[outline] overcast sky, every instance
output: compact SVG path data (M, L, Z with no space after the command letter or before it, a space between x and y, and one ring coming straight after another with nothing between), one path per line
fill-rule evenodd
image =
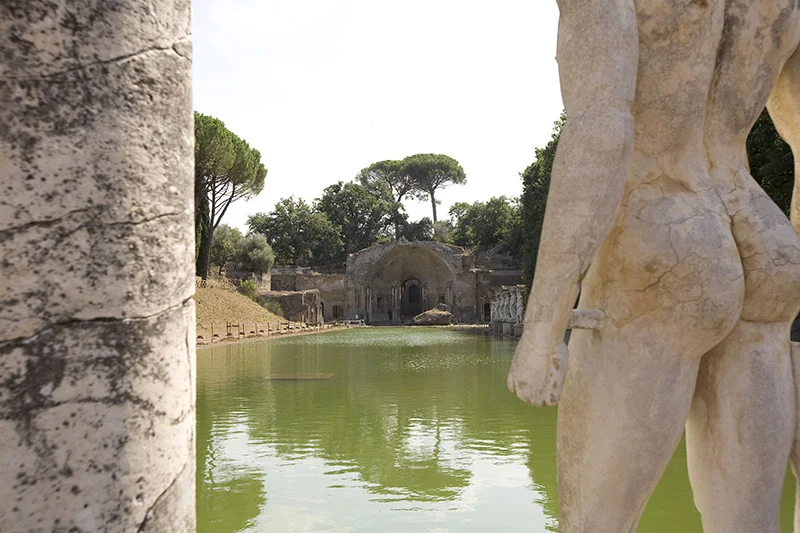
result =
M268 171L264 192L252 201L233 203L223 222L245 229L248 214L270 210L279 199L290 196L314 200L329 183L352 180L359 170L378 160L402 158L416 153L444 153L459 161L467 174L467 185L450 187L436 196L443 202L437 211L443 219L452 202L484 200L496 195L517 196L522 192L519 174L534 160L534 148L546 145L562 108L555 56L558 12L555 0L394 0L194 0L194 108L223 120L227 127L260 151ZM430 215L430 204L408 200L404 203L412 221Z

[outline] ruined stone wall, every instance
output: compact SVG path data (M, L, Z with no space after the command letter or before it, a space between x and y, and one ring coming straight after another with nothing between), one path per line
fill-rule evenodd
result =
M310 269L283 269L279 268L274 270L272 277L274 290L287 291L297 291L318 290L322 309L326 321L330 321L344 317L344 310L346 306L346 297L347 275L343 273L335 273L331 274L314 272ZM334 312L337 307L342 316L336 316Z
M225 272L226 277L231 280L234 284L238 286L239 282L245 280L250 280L254 282L259 292L268 291L272 290L272 277L271 272L259 273L250 271L233 269L226 269Z
M498 253L492 250L478 252L475 257L475 266L478 268L492 270L521 270L521 260L509 255Z
M302 322L310 324L316 324L322 320L320 292L315 290L297 291L272 291L259 293L268 301L273 301L278 302L282 309L285 318L290 321L297 322Z
M455 298L452 304L452 312L459 322L464 323L473 323L479 321L479 311L477 307L476 292L476 276L473 270L457 275L454 292Z
M193 161L190 0L9 0L0 3L0 176L3 197L0 206L0 516L2 533L195 532L194 381L195 363Z
M431 242L401 242L371 247L349 256L345 273L321 273L308 268L295 268L277 267L272 271L272 289L282 291L318 290L325 319L329 321L339 318L364 319L373 324L392 324L409 323L414 315L444 304L451 310L458 321L468 323L481 321L483 300L489 301L495 288L521 282L520 270L499 270L476 269L474 255L460 247ZM412 311L403 305L404 283L410 280L420 289L421 303Z

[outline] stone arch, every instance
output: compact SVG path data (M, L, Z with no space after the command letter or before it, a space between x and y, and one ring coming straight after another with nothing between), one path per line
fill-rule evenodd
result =
M456 278L456 274L451 266L437 251L421 245L410 244L392 246L366 271L359 282L367 288L367 320L371 323L396 323L409 320L417 314L435 306L442 301L448 306L453 307L453 288Z

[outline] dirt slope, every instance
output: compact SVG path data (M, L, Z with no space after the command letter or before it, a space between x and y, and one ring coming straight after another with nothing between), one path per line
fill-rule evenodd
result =
M254 329L257 322L258 328L266 330L266 323L271 322L274 329L276 321L284 321L285 319L268 311L245 296L227 289L219 287L197 287L195 296L197 313L197 335L207 339L211 339L211 324L214 323L214 333L225 338L225 325L227 320L233 323L245 323L247 333Z

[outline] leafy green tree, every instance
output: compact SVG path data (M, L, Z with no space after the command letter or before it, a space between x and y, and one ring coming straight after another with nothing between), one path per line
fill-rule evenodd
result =
M768 113L765 109L757 120L748 137L746 145L751 174L764 190L788 217L794 184L794 159L790 148L781 138L776 130Z
M393 221L393 201L388 185L380 182L370 182L366 186L353 182L345 183L341 181L324 189L323 194L316 202L315 207L319 212L323 213L338 231L344 247L342 251L345 255L371 246L386 239L386 233Z
M432 207L432 219L435 224L438 220L436 209L437 201L435 197L436 191L452 184L466 184L466 176L460 164L454 159L448 156L440 154L417 154L405 158L402 162L402 170L406 174L413 184L413 189L420 199L430 199Z
M200 242L196 266L197 274L206 279L209 267L213 234L232 202L253 197L262 191L267 171L261 161L260 153L226 128L223 122L215 118L195 112L195 189L196 205L201 205L204 196L208 203L208 223L200 225Z
M432 241L434 238L434 226L430 218L424 217L418 221L406 223L403 229L403 237L409 241Z
M325 215L323 212L313 211L312 226L314 233L314 238L311 243L309 265L314 266L333 266L342 265L346 260L345 248L339 231Z
M453 238L454 228L452 224L449 220L440 220L433 224L433 234L432 241L448 244L453 244Z
M316 211L302 199L296 200L291 197L280 200L271 213L258 213L248 217L248 226L251 232L263 234L274 251L277 264L288 266L303 266L329 264L341 258L343 247L338 231L323 213Z
M367 186L378 184L383 184L391 191L393 222L395 229L395 240L400 237L406 222L403 216L404 208L402 202L404 198L415 191L415 184L406 172L402 161L394 160L387 160L377 162L361 170L356 178L362 186Z
M534 274L545 210L546 203L553 163L561 133L566 120L566 115L563 111L559 119L555 122L551 139L545 147L535 149L536 160L521 175L523 183L523 192L521 198L521 221L523 240L523 278L528 290L530 290Z
M400 202L416 188L414 183L405 171L403 162L396 160L385 160L373 164L361 170L357 176L360 184L366 186L373 183L380 182L385 184L390 189L393 202Z
M201 245L205 244L207 247L209 242L203 241L203 237L206 233L207 229L210 225L209 216L210 218L208 201L207 197L203 194L198 197L196 193L195 200L195 260L197 260L201 253L205 254L207 250Z
M233 260L236 254L237 247L243 238L241 231L236 228L233 228L225 224L221 224L216 230L213 235L211 245L210 266L219 269L219 274L221 275L223 268Z
M235 249L235 261L239 268L248 271L256 272L260 274L270 271L275 261L275 255L265 236L257 233L251 233L240 239Z
M455 202L450 208L449 212L451 223L453 227L453 239L454 243L463 246L473 246L475 238L471 235L467 235L467 231L471 231L471 227L463 223L468 218L468 214L473 205L467 202Z
M455 244L472 248L486 248L499 247L500 251L516 256L521 255L521 223L519 207L516 200L509 200L505 196L491 198L486 202L475 202L471 204L464 202L458 202L451 207L450 212L454 227L453 240Z

